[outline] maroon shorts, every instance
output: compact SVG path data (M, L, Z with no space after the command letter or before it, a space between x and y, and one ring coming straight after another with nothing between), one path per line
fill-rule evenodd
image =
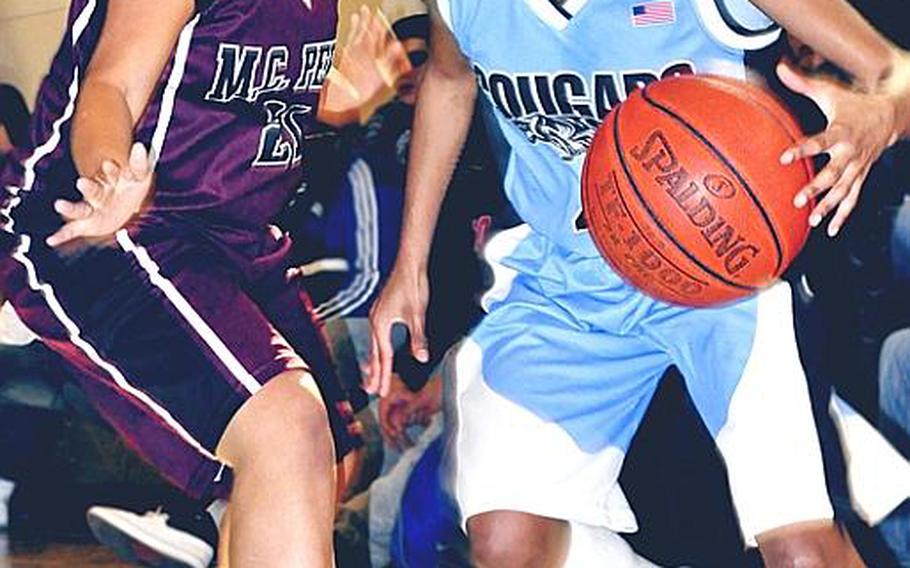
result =
M145 242L122 231L113 245L58 253L38 240L2 232L3 253L0 257L0 294L10 300L21 318L44 342L65 358L92 402L128 443L166 477L196 499L228 496L232 472L213 455L225 428L238 409L271 378L288 369L308 370L315 378L327 407L338 459L361 444L346 395L339 384L321 332L311 315L308 299L296 284L288 283L280 266L254 277L237 270L219 251L203 242L185 238Z

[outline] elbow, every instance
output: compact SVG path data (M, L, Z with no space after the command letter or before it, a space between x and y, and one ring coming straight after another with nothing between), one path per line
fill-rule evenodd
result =
M427 70L427 76L424 80L434 83L439 84L444 88L446 92L457 94L459 99L468 99L472 100L476 97L477 85L476 79L474 73L467 64L454 67L433 66L432 61Z

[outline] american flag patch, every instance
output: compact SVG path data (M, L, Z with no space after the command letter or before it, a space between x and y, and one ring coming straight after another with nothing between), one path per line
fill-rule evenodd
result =
M666 24L675 22L675 7L672 1L659 0L640 4L636 4L631 7L631 15L632 25L636 27L641 27Z

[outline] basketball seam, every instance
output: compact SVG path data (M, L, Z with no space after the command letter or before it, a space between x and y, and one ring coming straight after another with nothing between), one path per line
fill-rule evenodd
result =
M626 178L645 210L649 215L654 223L669 240L691 261L704 271L724 284L737 289L749 291L755 291L760 288L737 283L729 280L706 265L681 245L672 233L663 225L642 195L628 168L621 144L619 133L619 122L622 105L617 108L613 127L614 142L619 160Z
M774 242L777 259L775 265L775 275L780 274L783 258L783 253L780 238L769 215L760 202L749 185L741 174L725 156L704 136L698 130L679 115L665 106L648 97L647 86L640 91L644 101L680 123L693 135L697 137L716 157L721 160L736 177L759 211L768 228Z
M652 243L647 234L638 224L619 188L619 182L616 178L616 169L611 169L610 173L613 177L613 182L616 187L616 194L627 216L645 242L649 244L654 251L671 266L696 282L707 287L708 283L692 275L665 256L661 250ZM596 205L605 219L609 217L601 204L600 200L592 200L586 191L582 191L582 213L590 202L592 211ZM588 178L591 173L586 159L582 167L581 175L585 187L590 187L591 183ZM589 222L591 234L598 234L597 225ZM678 294L678 292L665 283L657 281L668 290ZM601 247L597 239L593 239L596 246L600 251ZM613 265L609 260L609 255L603 254L609 264Z
M704 286L710 286L707 282L696 277L685 270L664 255L651 241L647 236L646 232L639 226L631 212L631 211L618 186L618 180L614 180L617 184L617 195L622 205L624 210L632 223L638 231L644 241L651 247L654 252L670 265L689 278ZM607 217L602 202L598 201L596 203L599 207L602 214ZM657 281L667 289L678 294L679 292L670 287L665 283L658 281ZM616 176L615 170L611 170L611 175Z
M692 280L704 286L709 286L707 282L696 277L677 265L663 254L649 239L646 233L639 225L632 214L620 190L616 176L615 169L610 172L613 177L617 195L627 216L646 243L651 246L652 250L668 263L671 266ZM592 200L588 194L590 192L584 191L582 197L583 212L590 203L592 211L596 205L604 218L609 218L600 200ZM582 173L582 178L584 181L584 185L590 187L588 160L585 160ZM594 235L599 235L596 225L589 222L589 229ZM678 294L678 292L665 283L660 282L666 289ZM597 239L593 239L596 246L600 251L601 247ZM601 254L607 259L608 263L612 265L607 254ZM620 269L613 267L618 271Z
M758 97L754 95L747 89L743 89L737 93L746 96L751 103L758 107L773 118L782 128L787 135L791 142L796 143L801 135L801 133L795 133L791 127L795 125L789 124L784 120ZM706 79L717 87L732 90L732 86L722 80L715 80L717 77L710 75L702 75L701 78ZM806 173L811 178L813 172L806 167ZM767 96L777 99L772 93L767 93ZM801 160L805 166L807 160Z
M786 134L790 141L795 145L802 134L799 130L795 130L794 127L799 128L796 124L789 123L778 115L779 114L757 95L752 92L748 89L735 90L733 86L722 77L707 74L699 76L701 79L706 80L717 88L729 93L734 93L745 97L753 106L757 107L773 118ZM807 176L810 180L813 176L813 171L811 165L808 160L802 159L800 161ZM768 92L764 94L778 104L782 104L773 93Z

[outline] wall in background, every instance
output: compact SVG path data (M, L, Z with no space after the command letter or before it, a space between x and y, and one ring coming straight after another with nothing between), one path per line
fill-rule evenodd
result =
M69 1L65 0L0 0L0 82L13 84L20 89L31 107L41 81L58 46L64 30Z
M60 42L65 26L69 0L0 0L0 83L11 83L21 90L31 107L40 83ZM380 0L340 0L339 41L343 42L346 37L350 10L363 4L378 6Z

